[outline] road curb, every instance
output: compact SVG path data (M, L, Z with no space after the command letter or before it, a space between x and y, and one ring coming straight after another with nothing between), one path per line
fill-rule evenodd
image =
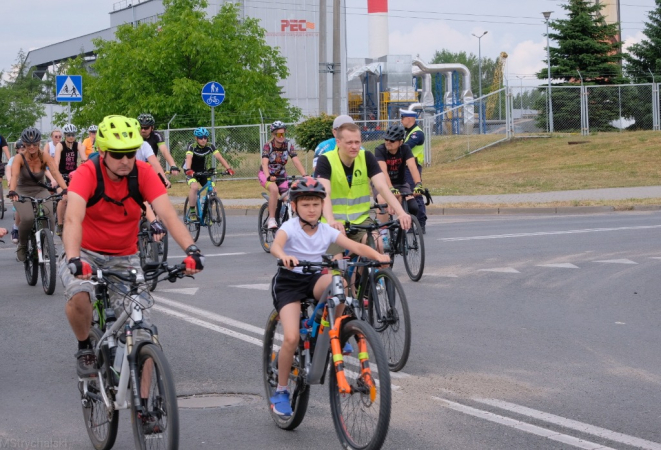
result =
M523 215L538 214L590 214L616 211L614 206L577 206L575 207L541 207L537 208L531 207L523 207L519 208L515 207L491 208L427 208L427 215L514 215L519 214ZM642 205L632 208L637 211L648 211L661 210L661 206Z

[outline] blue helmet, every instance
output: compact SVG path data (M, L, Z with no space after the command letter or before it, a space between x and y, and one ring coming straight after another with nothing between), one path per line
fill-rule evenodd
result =
M202 127L195 129L194 131L194 135L198 138L209 137L209 132L206 128Z

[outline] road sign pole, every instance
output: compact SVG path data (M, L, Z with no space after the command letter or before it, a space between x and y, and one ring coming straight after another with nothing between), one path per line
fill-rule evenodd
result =
M71 102L68 102L68 123L71 123Z
M211 125L212 143L215 147L216 144L215 127L215 107L211 107ZM217 161L215 157L216 156L212 157L212 166L215 172L215 170L217 165Z

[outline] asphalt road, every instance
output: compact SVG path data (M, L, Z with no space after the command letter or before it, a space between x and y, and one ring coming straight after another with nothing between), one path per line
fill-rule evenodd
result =
M426 239L427 265L421 282L409 282L399 260L394 270L404 284L413 320L413 345L408 365L392 379L394 389L391 425L385 449L495 449L634 448L661 449L660 416L661 359L660 294L661 249L657 243L661 227L658 211L569 216L434 216L428 222ZM267 286L275 270L274 259L261 250L255 231L256 217L228 216L228 234L221 248L213 247L204 229L198 244L207 255L207 269L194 279L158 285L153 317L175 376L181 406L181 449L339 449L330 413L326 386L313 386L310 408L302 425L294 432L281 431L273 424L266 408L261 379L261 332L272 306ZM39 285L29 288L9 242L0 248L0 270L3 275L0 302L0 448L91 448L83 423L74 366L75 341L66 321L61 286L53 296L46 296ZM225 407L184 408L186 396L220 394ZM121 412L119 436L115 448L133 448L129 413ZM0 224L9 226L7 217Z

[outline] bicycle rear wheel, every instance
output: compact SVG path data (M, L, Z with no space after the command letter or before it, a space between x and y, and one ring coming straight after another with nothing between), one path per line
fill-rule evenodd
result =
M268 203L264 203L261 207L258 216L258 232L261 246L265 252L270 253L270 248L275 236L277 229L268 229Z
M44 291L47 295L51 295L54 293L56 285L56 273L57 269L56 265L57 255L56 255L52 232L48 229L40 229L41 237L41 248L43 263L40 263L41 278Z
M222 203L220 199L215 196L209 200L209 207L207 213L207 219L209 235L212 242L215 246L220 246L224 240L226 230L225 211Z
M344 356L344 374L352 390L352 394L340 394L338 386L336 369L331 364L329 387L331 410L337 434L344 448L372 450L381 448L388 432L391 410L391 384L387 361L379 338L369 324L359 320L351 320L343 325L340 336L341 344L343 348L348 341L354 351L349 355Z
M425 259L425 253L424 240L421 227L416 217L411 216L412 221L410 230L406 231L402 230L400 243L406 271L409 277L413 281L419 281L424 271Z
M177 400L173 377L168 363L163 353L156 345L149 343L140 347L137 357L137 373L138 391L141 397L141 409L131 403L131 417L136 447L140 449L158 449L173 450L179 447L179 422Z
M199 212L198 213L198 220L192 222L189 217L189 210L190 212L188 198L186 198L184 205L183 219L184 223L188 229L194 241L196 242L198 238L200 233Z
M24 266L27 283L31 286L35 286L37 282L38 276L38 256L36 246L36 237L31 230L31 234L27 244L26 254L26 258L24 262Z
M301 346L298 347L295 353L288 384L292 409L292 415L286 419L274 413L270 407L270 399L275 393L278 383L278 359L279 349L282 343L283 329L278 314L274 309L270 315L265 328L265 333L263 341L263 371L266 400L271 416L278 427L287 430L292 430L299 426L303 420L306 413L310 394L310 386L305 383L301 366Z
M109 411L106 406L101 397L100 388L97 380L92 378L88 382L88 390L91 395L84 395L81 390L81 398L83 415L86 429L93 446L97 450L108 450L112 448L115 442L118 428L119 412L115 410ZM111 387L110 369L103 357L103 353L101 353L98 366L102 372L106 395L114 402L114 391ZM96 347L97 343L102 336L101 330L93 326L90 330L89 337L92 345ZM79 389L82 389L82 381L79 381Z
M376 299L371 289L369 293L368 321L378 334L383 344L390 370L399 371L404 367L409 357L411 342L411 332L410 315L407 300L402 285L392 271L388 269L379 269L375 276L375 283ZM374 303L378 302L378 311Z

